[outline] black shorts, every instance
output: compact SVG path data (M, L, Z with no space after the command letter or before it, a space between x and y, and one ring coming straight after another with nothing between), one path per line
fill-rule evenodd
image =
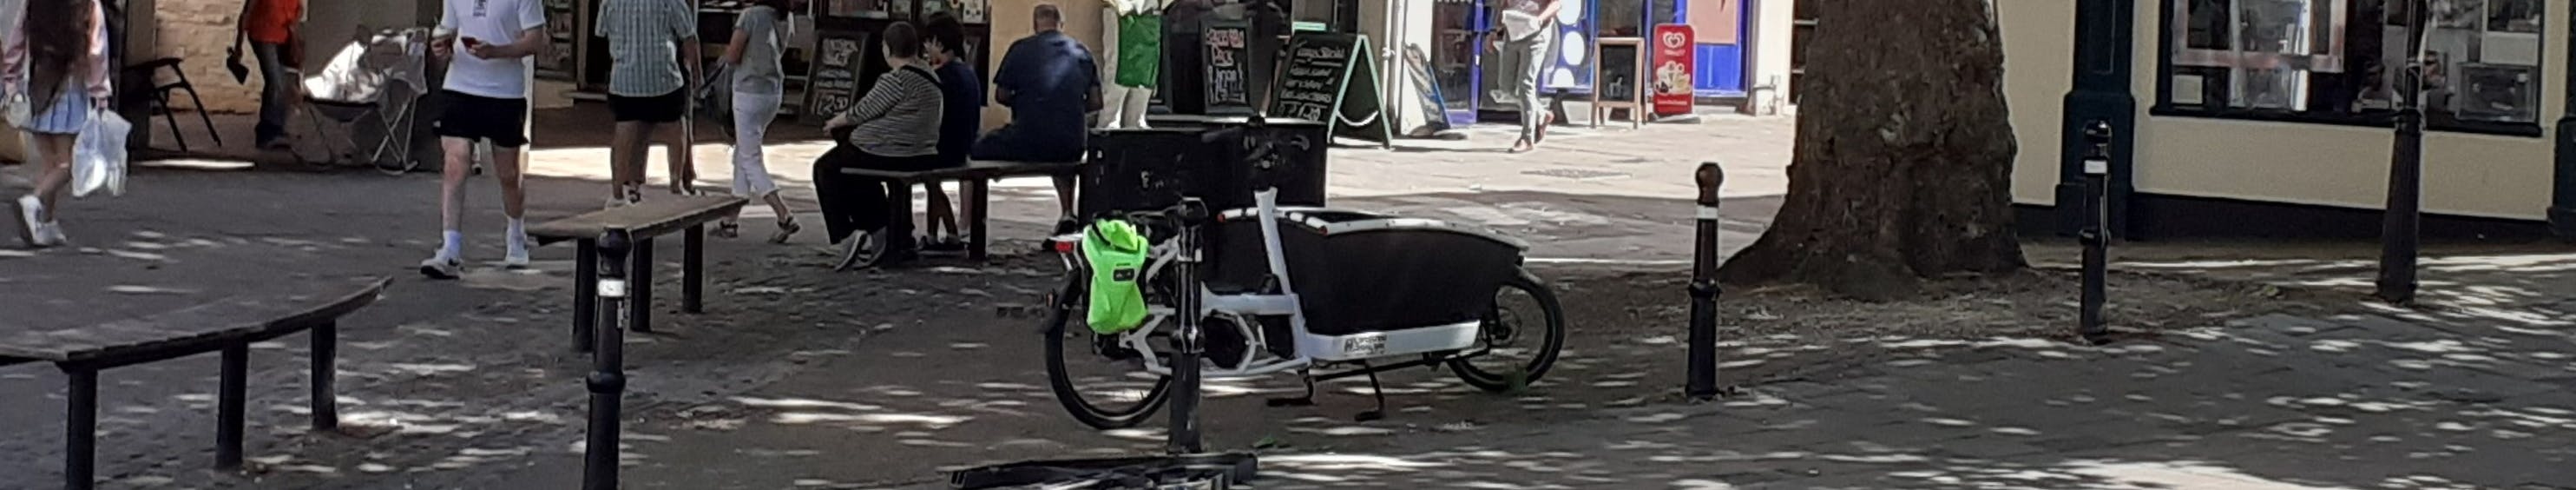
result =
M627 122L666 123L680 121L686 110L685 90L674 90L666 94L646 97L630 97L611 94L607 99L615 122Z
M502 148L520 148L528 143L526 118L529 104L525 99L504 99L478 96L445 90L442 95L447 99L443 111L435 123L434 133L440 136L473 140L489 140L494 146Z

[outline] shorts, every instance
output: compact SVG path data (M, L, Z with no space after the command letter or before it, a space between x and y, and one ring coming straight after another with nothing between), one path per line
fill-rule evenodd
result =
M614 95L608 96L608 102L615 122L623 122L667 123L679 121L683 116L687 108L687 101L684 90L675 90L666 94L646 97L633 97Z
M497 148L520 148L528 143L526 119L529 105L525 99L506 99L477 96L453 91L446 91L442 94L447 100L443 112L434 124L434 133L442 137L489 141Z

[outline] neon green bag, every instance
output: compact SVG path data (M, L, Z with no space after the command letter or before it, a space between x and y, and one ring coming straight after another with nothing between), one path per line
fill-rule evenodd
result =
M1081 245L1083 253L1091 265L1090 295L1087 323L1097 334L1113 334L1133 329L1142 324L1147 315L1145 302L1138 282L1143 276L1150 246L1149 240L1128 223L1121 220L1101 220L1088 227Z

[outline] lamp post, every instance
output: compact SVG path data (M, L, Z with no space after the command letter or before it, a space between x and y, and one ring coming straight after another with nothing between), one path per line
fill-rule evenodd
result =
M2407 304L2413 301L2417 288L2416 269L2420 238L2420 214L2423 138L2425 114L2421 105L2428 59L2424 57L2424 36L2432 0L2407 0L2410 4L2406 40L2408 65L2397 82L2399 86L2389 184L2384 214L2382 246L2375 296L2392 304Z

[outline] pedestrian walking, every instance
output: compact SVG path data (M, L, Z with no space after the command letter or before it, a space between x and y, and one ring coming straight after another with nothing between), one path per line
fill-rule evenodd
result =
M461 230L465 181L472 175L476 142L489 142L493 172L502 190L506 222L504 267L524 267L530 259L524 227L524 195L521 150L528 142L526 121L530 88L528 83L533 57L549 49L542 0L444 0L444 12L430 44L433 56L450 60L442 91L449 105L434 125L444 152L441 192L441 247L419 267L429 278L456 279L461 269L464 239Z
M63 246L68 240L59 222L59 204L72 179L73 154L78 135L96 113L108 109L111 85L105 17L97 0L26 0L18 25L7 27L5 49L0 49L0 91L5 93L9 122L30 137L29 159L40 169L31 194L16 199L20 235L32 248Z
M1520 70L1516 95L1520 102L1521 133L1509 151L1516 153L1531 151L1542 138L1553 115L1540 96L1545 70L1550 64L1548 55L1553 51L1558 25L1556 18L1565 0L1508 0L1501 15L1501 35L1497 40L1497 47L1501 54L1513 60Z
M612 60L609 78L609 106L616 122L611 145L612 178L615 182L611 205L639 202L646 175L645 163L651 141L664 124L686 124L690 89L701 62L696 5L688 0L604 0L601 5L594 34L607 39ZM671 193L684 195L694 193L694 171L686 128L674 128L667 135Z
M255 146L259 148L281 147L291 101L298 83L294 71L301 63L301 43L297 32L306 15L302 0L250 0L239 23L237 40L247 41L256 60L263 85L258 121L254 131Z
M801 229L767 169L764 151L766 130L780 112L785 78L781 63L782 45L792 29L790 13L794 9L792 0L752 0L752 6L741 12L731 39L719 62L731 67L732 114L735 131L731 156L733 175L731 188L736 196L766 202L776 216L777 229L769 238L770 243L784 243ZM739 224L729 217L717 227L719 236L738 236Z

